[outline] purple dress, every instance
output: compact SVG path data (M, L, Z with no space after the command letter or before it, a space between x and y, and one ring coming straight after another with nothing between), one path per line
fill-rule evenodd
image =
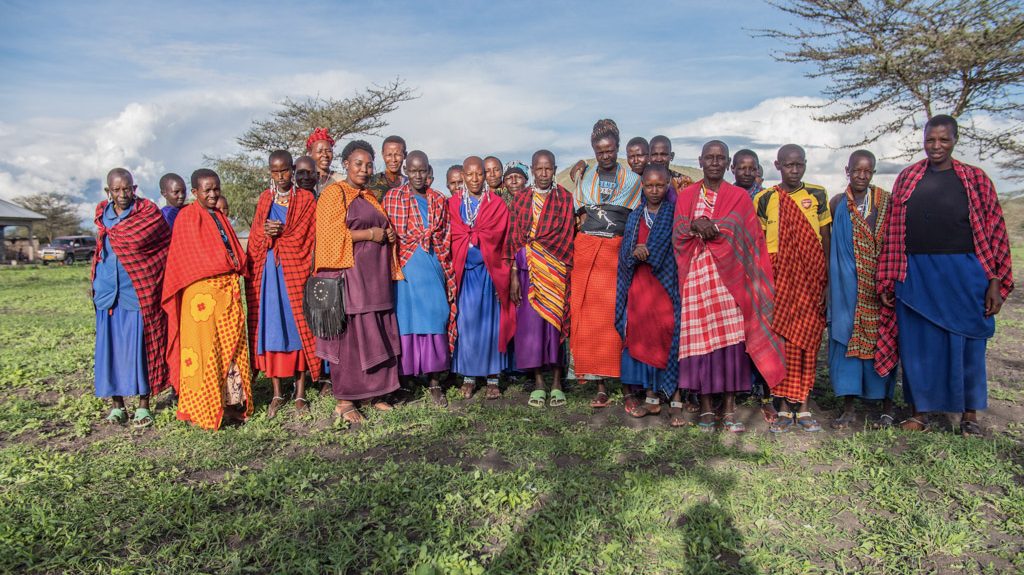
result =
M542 318L533 307L528 298L530 283L525 248L521 248L516 255L516 261L521 289L521 303L517 309L517 322L516 326L514 363L516 368L520 370L545 369L562 366L561 341L561 334L553 325Z
M398 371L398 360L400 353L400 339L394 308L389 245L364 240L353 245L354 266L345 270L317 272L320 277L332 277L345 276L345 300L348 323L346 331L336 338L330 339L317 338L317 356L328 361L334 397L339 400L361 400L385 395L399 388ZM363 230L375 227L388 228L388 219L361 196L351 202L347 213L346 222L350 230Z

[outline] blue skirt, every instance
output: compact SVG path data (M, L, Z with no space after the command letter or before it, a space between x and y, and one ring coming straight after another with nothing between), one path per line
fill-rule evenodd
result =
M663 378L664 371L645 363L635 359L629 354L628 349L622 349L620 381L624 384L629 385L639 386L646 390L658 391L658 384Z
M500 309L495 287L486 268L480 250L474 246L469 248L458 298L458 311L456 319L458 331L452 365L453 371L464 376L475 377L495 376L511 367L508 355L499 351Z
M292 309L284 277L283 266L277 266L274 250L268 250L259 295L259 312L256 341L257 345L256 354L263 354L269 351L276 352L286 352L303 350L302 343Z
M145 395L150 393L150 387L148 382L143 333L144 328L141 310L126 310L118 306L112 310L96 309L95 382L95 393L97 397L127 396Z
M985 359L987 341L994 333L994 317L984 317L984 298L988 283L985 272L974 254L908 254L908 267L905 281L896 284L896 310L899 333L898 341L904 377L904 392L908 401L920 412L959 412L987 409L987 379Z
M443 269L436 257L423 251L421 247L417 247L403 268L404 279L395 282L395 306L400 335L446 334L450 308L447 297L446 280Z
M887 376L881 376L874 370L874 360L868 360L846 356L847 346L830 337L829 344L829 359L830 379L835 396L854 396L869 400L892 399L895 387L895 370Z

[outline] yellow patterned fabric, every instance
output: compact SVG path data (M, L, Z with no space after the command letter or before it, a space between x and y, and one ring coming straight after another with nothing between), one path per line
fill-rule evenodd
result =
M528 241L525 252L530 280L527 298L538 315L562 333L568 328L565 320L568 301L567 293L568 287L568 267L551 254L539 241ZM533 193L531 237L535 236L539 220L548 194Z
M178 411L178 419L192 422L205 429L219 429L225 406L245 404L246 417L252 414L250 362L246 326L246 318L241 299L240 276L236 274L223 274L195 282L183 291L180 321L180 377Z
M316 223L315 270L330 269L346 269L354 266L353 241L347 223L348 207L355 198L361 197L367 201L379 212L386 215L385 211L371 191L358 189L343 181L332 184L322 191L317 203L316 214ZM391 244L392 255L391 260L391 275L393 280L404 279L398 256L398 242Z

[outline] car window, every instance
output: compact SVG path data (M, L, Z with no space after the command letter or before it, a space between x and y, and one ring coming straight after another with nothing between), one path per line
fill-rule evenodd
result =
M70 240L66 239L58 238L53 241L53 245L59 247L66 246L70 245Z

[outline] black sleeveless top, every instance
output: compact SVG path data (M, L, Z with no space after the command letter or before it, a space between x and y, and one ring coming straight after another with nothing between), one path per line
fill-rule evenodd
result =
M907 202L906 221L906 253L943 254L974 253L973 233L970 221L968 199L966 189L954 170L935 171L928 167Z

